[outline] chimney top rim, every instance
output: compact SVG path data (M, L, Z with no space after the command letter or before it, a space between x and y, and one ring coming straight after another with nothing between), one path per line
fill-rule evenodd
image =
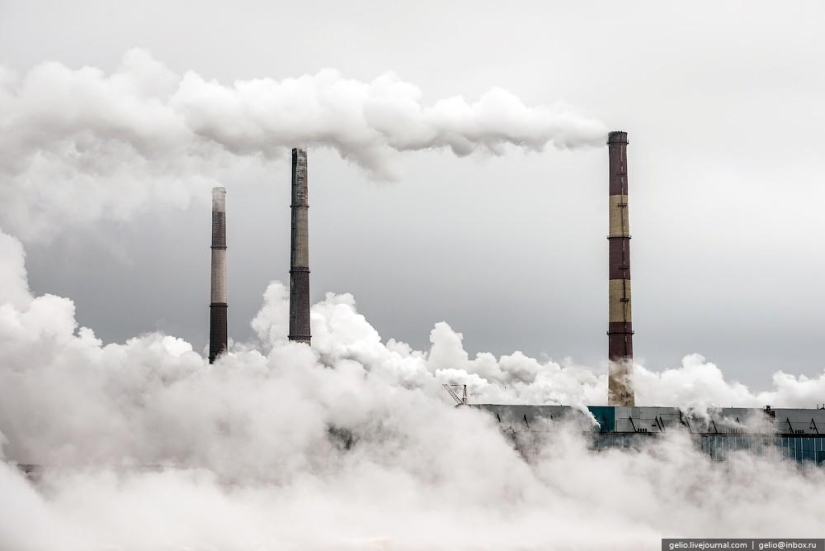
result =
M623 143L628 144L627 135L627 131L611 131L608 135L607 143Z

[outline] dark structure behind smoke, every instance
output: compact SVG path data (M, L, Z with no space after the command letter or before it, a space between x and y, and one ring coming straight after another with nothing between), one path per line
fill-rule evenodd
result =
M209 360L210 364L221 354L226 351L228 342L226 264L226 224L225 201L225 188L218 187L213 188L212 203L211 287Z
M626 150L628 142L626 132L610 132L608 139L609 157L609 187L610 199L609 222L609 327L609 363L608 404L616 406L633 406L635 402L632 380L632 359L633 355L632 334L630 260L630 235L629 228L627 160Z
M311 339L310 322L310 277L308 251L308 190L307 157L306 151L298 148L292 150L291 214L291 252L290 275L290 301L289 340L310 344Z
M505 434L511 437L521 451L529 453L532 445L543 441L544 435L557 423L567 421L575 424L584 434L590 435L593 449L634 448L649 443L669 432L684 431L691 437L695 446L715 460L724 460L730 452L741 450L761 454L777 451L784 457L803 463L825 464L825 409L772 409L769 405L764 408L712 408L704 412L685 411L671 407L587 406L587 413L571 406L478 404L470 406L488 412L496 418Z

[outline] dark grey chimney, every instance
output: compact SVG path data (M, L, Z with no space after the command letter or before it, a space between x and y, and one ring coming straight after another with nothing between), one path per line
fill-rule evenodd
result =
M310 344L311 339L310 324L310 279L308 244L308 192L307 155L305 150L296 148L292 150L291 215L291 253L290 276L290 309L289 340Z

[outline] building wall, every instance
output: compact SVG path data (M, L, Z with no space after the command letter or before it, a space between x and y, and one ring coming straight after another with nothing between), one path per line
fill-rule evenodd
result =
M683 431L689 433L697 448L708 454L713 460L723 460L733 451L745 451L760 455L777 450L785 457L802 463L825 464L825 409L715 408L699 414L668 407L587 406L586 410L561 405L543 406L483 404L470 406L486 411L493 416L522 452L528 452L541 444L542 435L554 430L553 425L560 422L571 423L592 439L592 447L596 450L615 448L637 448L668 432Z

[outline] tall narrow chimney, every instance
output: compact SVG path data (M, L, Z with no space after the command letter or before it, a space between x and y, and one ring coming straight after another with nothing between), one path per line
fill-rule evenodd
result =
M211 290L209 360L210 364L221 354L226 351L228 339L227 312L226 255L225 187L215 187L212 191L212 234L211 257Z
M635 400L632 379L633 353L632 334L630 259L630 240L628 206L627 145L627 132L617 131L608 133L610 183L609 184L610 202L609 227L609 346L608 404L615 406L634 406Z
M310 300L309 296L310 282L308 243L308 192L307 155L305 150L296 148L292 150L291 215L291 254L290 277L290 311L289 340L310 344L311 339L310 324Z

